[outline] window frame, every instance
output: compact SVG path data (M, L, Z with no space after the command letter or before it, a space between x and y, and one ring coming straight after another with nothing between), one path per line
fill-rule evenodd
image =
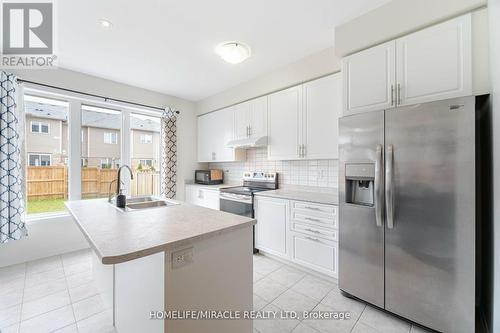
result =
M37 156L39 157L40 165L38 165L39 166L53 166L52 163L52 154L46 153L27 153L28 157L27 155L28 166L37 166L37 165L31 165L31 156ZM42 158L41 157L44 156L48 156L49 158L49 165L41 165Z
M140 143L143 144L152 144L153 142L153 134L141 133L140 136ZM146 140L146 138L149 138L149 140Z
M106 132L106 130L103 134L103 140L104 144L108 144L117 145L118 143L118 133L116 132L110 131ZM110 142L107 142L106 138L108 137Z
M36 134L40 134L49 135L50 133L50 123L41 121L36 121L32 120L31 122L30 120L30 132ZM45 125L47 126L47 131L46 133L42 131L42 126ZM33 131L33 126L34 124L38 126L38 131Z

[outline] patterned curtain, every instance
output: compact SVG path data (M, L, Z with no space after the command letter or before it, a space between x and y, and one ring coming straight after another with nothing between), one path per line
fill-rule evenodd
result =
M176 112L168 106L163 112L161 120L161 163L160 167L161 183L161 196L172 199L176 197L176 182L177 152L176 119Z
M17 84L15 75L0 71L0 243L5 243L12 240L16 240L28 235L25 223L24 175L24 117L22 105L22 88Z

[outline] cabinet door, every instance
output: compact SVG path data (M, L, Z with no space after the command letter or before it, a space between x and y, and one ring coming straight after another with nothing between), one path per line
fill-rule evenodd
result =
M283 257L288 257L287 242L287 229L289 214L289 201L287 200L256 197L256 214L257 224L256 228L257 232L256 243L257 248L275 255Z
M245 102L232 107L234 114L234 133L235 139L244 139L248 137L248 127L250 124L251 102Z
M348 115L370 111L381 110L394 107L395 73L395 40L387 43L365 50L342 59L342 71L344 116Z
M267 136L267 128L268 106L268 99L267 95L262 97L258 98L251 101L250 124L250 137L258 137Z
M338 158L338 119L341 112L341 78L340 74L336 74L306 83L303 86L304 110L302 119L303 121L303 143L305 147L305 158L310 159L334 159Z
M234 112L232 108L227 108L213 113L214 115L214 125L211 134L215 145L214 152L215 152L213 160L215 162L234 161L235 159L234 148L228 148L226 144L234 138Z
M212 161L214 156L215 150L215 137L213 137L215 121L214 123L215 113L211 113L198 117L198 162L208 162Z
M219 191L206 189L201 189L199 190L200 194L200 198L199 205L208 208L219 210L220 205L219 202Z
M297 263L334 277L337 277L338 267L337 242L325 240L314 236L310 236L294 232L291 237L293 249L292 254L292 260Z
M297 86L269 95L268 100L269 104L268 115L268 160L287 160L298 159L299 131L299 117L302 107L302 86Z
M396 41L397 55L397 82L400 89L399 93L400 105L407 105L470 95L472 94L471 16L468 14L420 31L401 38Z

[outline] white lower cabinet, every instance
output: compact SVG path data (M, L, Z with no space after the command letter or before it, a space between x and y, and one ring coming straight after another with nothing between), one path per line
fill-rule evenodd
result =
M257 222L256 231L256 247L264 252L289 260L294 263L333 277L338 278L338 232L337 207L333 205L318 204L300 201L257 196L255 205Z
M219 192L217 189L206 188L194 185L187 185L185 189L185 201L191 204L213 209L218 210L220 209Z

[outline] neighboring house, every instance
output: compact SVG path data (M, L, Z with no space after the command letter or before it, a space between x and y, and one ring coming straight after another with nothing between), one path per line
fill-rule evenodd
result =
M59 165L67 164L68 139L67 108L63 106L57 106L26 101L25 105L26 117L26 138L27 164L34 166ZM120 113L110 113L82 110L82 127L81 142L82 166L86 167L117 168L120 164L121 135L120 137L121 117ZM131 161L132 167L136 168L140 165L144 168L153 168L158 169L159 165L158 159L160 146L160 124L145 117L132 115L131 120Z

